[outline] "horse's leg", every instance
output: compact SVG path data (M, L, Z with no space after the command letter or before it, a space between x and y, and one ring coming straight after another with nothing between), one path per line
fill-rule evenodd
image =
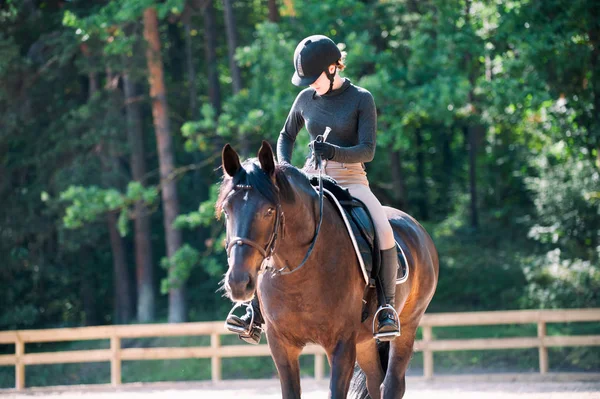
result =
M298 399L301 397L300 376L299 358L302 348L286 344L279 339L271 329L267 329L268 344L279 375L283 399Z
M376 340L371 339L357 345L357 361L366 377L366 383L368 392L371 399L380 399L380 386L385 376L381 365Z
M413 347L418 323L402 323L402 335L391 341L390 355L386 375L381 388L381 397L384 399L399 399L403 398L406 389L405 376L413 351Z
M356 361L356 344L354 338L350 339L339 339L332 351L328 351L328 356L331 364L330 399L345 399L347 396L351 379L353 374L354 365Z

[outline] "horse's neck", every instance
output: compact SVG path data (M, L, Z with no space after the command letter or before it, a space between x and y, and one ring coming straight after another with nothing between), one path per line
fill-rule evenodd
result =
M318 236L314 237L320 216L318 195L311 185L294 185L296 200L294 204L287 203L282 204L285 220L285 234L279 241L273 258L274 266L278 269L284 269L285 276L267 273L261 285L261 291L280 300L284 297L302 298L305 307L320 295L329 296L333 295L337 298L353 295L351 289L341 292L329 290L331 280L337 285L362 288L363 281L357 263L356 256L349 241L344 237L345 227L343 222L332 205L326 199L323 204L323 217ZM313 239L316 239L314 249L309 253Z
M296 201L292 204L282 204L284 219L284 229L283 234L278 245L276 259L277 263L286 263L282 266L287 266L294 269L303 259L314 238L319 217L319 210L318 197L314 189L307 183L302 183L294 185L295 197ZM289 179L294 183L293 177Z
M286 240L291 242L287 244L303 246L312 241L318 220L319 216L319 207L313 187L305 187L303 186L296 189L296 202L283 210L286 215Z

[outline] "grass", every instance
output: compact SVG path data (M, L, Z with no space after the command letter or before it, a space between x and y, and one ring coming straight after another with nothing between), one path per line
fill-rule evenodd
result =
M460 351L438 352L434 353L435 374L439 374L515 372L538 372L538 348L531 349ZM190 381L209 380L211 376L211 359L184 359L176 360L125 361L122 365L122 382ZM49 385L106 384L110 382L110 365L108 362L26 366L26 379L28 387ZM474 326L433 328L433 337L437 339L499 338L512 337L535 337L537 333L536 325L525 325ZM581 347L577 348L549 348L550 371L600 371L600 347ZM270 357L250 357L246 358L226 358L222 360L222 379L242 379L277 378L277 371ZM191 337L128 339L122 341L122 348L143 347L167 347L210 346L209 336ZM39 352L96 349L106 349L110 347L107 340L96 340L67 343L50 343L27 345L26 353ZM596 323L548 323L547 335L600 335L600 325ZM0 388L14 388L14 367L2 366L0 370ZM314 377L314 355L305 355L300 358L302 377ZM411 360L408 375L423 375L423 354L417 351ZM222 346L242 344L235 336L222 336ZM416 339L421 339L420 329ZM326 374L330 370L326 364Z

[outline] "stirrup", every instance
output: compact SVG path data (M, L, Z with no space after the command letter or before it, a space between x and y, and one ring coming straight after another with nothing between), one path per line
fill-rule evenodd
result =
M252 333L252 328L254 324L255 313L250 301L246 303L240 302L235 304L235 305L231 310L228 315L225 322L225 327L230 331L241 335L250 336ZM228 321L233 314L237 309L242 306L246 306L246 311L249 307L251 314L251 320L246 329L237 325L229 324Z
M252 326L250 333L247 335L243 334L239 334L238 337L241 340L249 344L256 345L260 344L261 339L263 330L264 329L260 326L254 326L253 328Z
M384 305L386 306L380 306L376 312L373 318L373 327L372 325L373 336L375 339L379 339L381 341L391 341L396 337L401 335L400 330L400 322L398 314L395 308L389 304ZM392 311L398 324L398 331L382 332L377 332L376 328L378 321L378 315L384 310L388 310L388 309Z

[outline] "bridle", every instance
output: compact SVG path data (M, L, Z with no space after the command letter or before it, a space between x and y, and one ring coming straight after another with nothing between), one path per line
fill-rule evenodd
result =
M263 261L271 258L275 251L276 244L280 229L284 230L284 217L279 200L276 209L276 215L273 230L267 244L264 248L254 241L243 237L234 237L230 239L226 239L225 243L228 259L229 259L231 250L237 245L241 246L245 244L257 250L263 258ZM235 186L235 189L251 190L252 186L239 184Z
M253 248L259 252L263 258L259 274L263 273L267 269L272 269L273 274L280 275L288 275L299 271L306 263L314 248L320 231L323 218L323 194L322 171L319 167L319 201L320 217L312 240L309 248L303 260L297 267L290 269L288 265L278 269L270 266L268 260L275 254L277 239L279 235L279 230L282 229L282 236L284 235L285 227L285 220L279 197L277 199L276 212L276 216L272 233L267 244L264 248L254 241L243 237L234 237L230 239L226 239L225 243L228 261L229 260L231 251L236 245L247 245ZM233 188L244 190L251 190L253 186L238 184Z

